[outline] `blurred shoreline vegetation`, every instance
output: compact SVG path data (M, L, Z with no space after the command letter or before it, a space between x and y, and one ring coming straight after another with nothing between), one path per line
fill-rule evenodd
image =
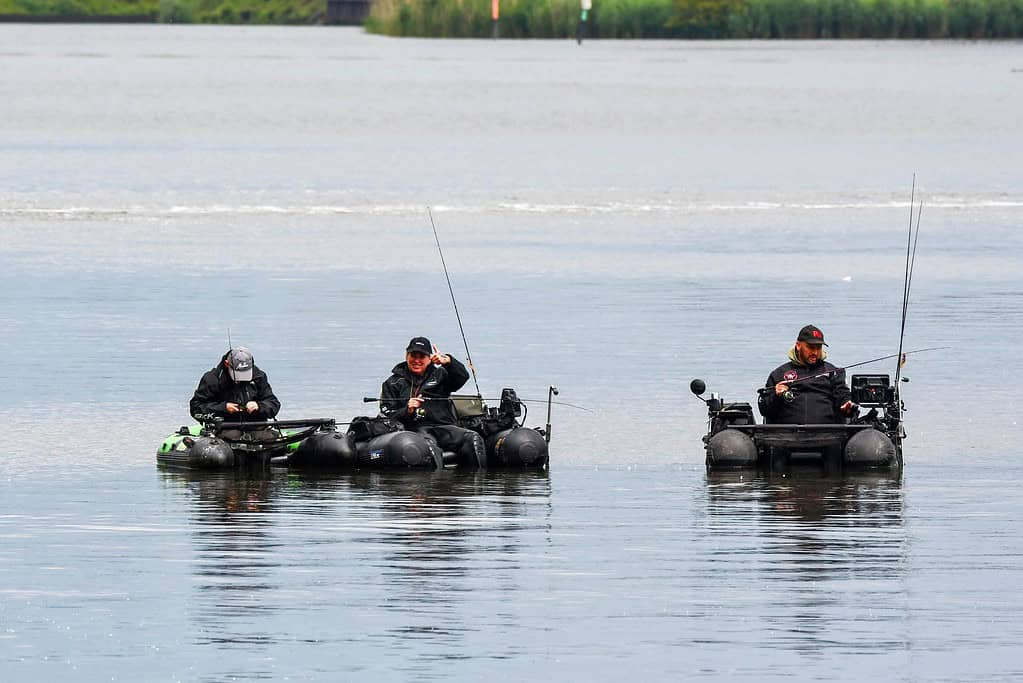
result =
M1023 0L593 0L587 31L588 38L769 39L991 39L1023 37ZM326 10L326 0L0 0L0 14L28 18L127 18L172 23L279 24L322 24ZM488 38L492 35L491 0L375 0L364 26L368 32L394 36ZM500 7L500 34L502 38L574 38L580 13L580 0L502 0Z
M588 19L589 38L785 39L990 39L1023 37L1023 0L594 0ZM487 38L493 34L489 0L375 0L365 26L367 31L395 36ZM500 6L500 36L506 38L574 38L580 11L580 0L502 0Z
M170 23L274 24L311 24L321 22L326 10L326 0L0 0L0 15L15 15L21 17L77 17L85 19L95 17L109 18L115 21L117 17L150 17L153 22Z

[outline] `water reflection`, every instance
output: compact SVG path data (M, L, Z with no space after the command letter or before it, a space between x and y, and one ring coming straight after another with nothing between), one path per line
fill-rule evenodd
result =
M903 519L903 496L901 476L887 473L856 473L843 476L823 476L818 468L793 469L784 476L735 472L707 472L708 520L721 532L740 537L737 544L748 560L745 568L767 592L762 614L776 634L779 644L801 651L818 652L823 646L844 648L851 652L888 651L907 642L902 608L908 542ZM877 634L884 633L889 640L883 643Z
M536 531L549 542L550 482L548 471L496 473L446 471L416 474L385 472L356 473L340 480L295 474L305 490L331 490L341 483L352 497L341 513L357 524L347 549L371 576L365 597L338 607L357 610L367 617L367 627L355 637L361 646L391 659L391 668L420 678L443 677L443 671L434 674L426 662L465 659L474 634L491 625L501 629L526 627L522 624L510 624L500 610L500 597L527 589L524 569Z
M785 474L755 473L748 471L708 471L706 475L712 514L727 514L745 509L761 516L799 519L805 522L824 522L829 519L837 523L836 518L855 518L857 526L902 524L902 483L901 472L859 472L839 474L825 474L817 466L793 467ZM750 509L750 503L758 503Z
M275 539L273 514L277 511L275 492L281 482L275 479L251 478L242 472L215 472L211 473L164 473L165 482L181 485L191 494L190 531L194 553L191 558L193 587L200 597L189 603L196 626L195 639L196 644L222 643L260 645L273 642L273 634L263 629L247 630L243 627L268 608L263 599L265 594L278 588L273 578L276 550L281 544Z
M249 669L219 672L217 677L261 677L273 675L273 651L279 643L332 642L347 649L343 672L362 671L376 657L388 657L390 668L415 673L426 660L465 658L468 634L481 630L465 609L468 595L475 607L499 602L499 597L479 599L480 594L526 590L523 568L534 546L549 544L550 485L549 472L373 472L326 476L313 473L278 473L256 481L237 474L165 474L167 481L189 491L194 597L188 604L197 644L256 654ZM499 609L478 614L485 621L501 620ZM394 655L406 658L396 665Z

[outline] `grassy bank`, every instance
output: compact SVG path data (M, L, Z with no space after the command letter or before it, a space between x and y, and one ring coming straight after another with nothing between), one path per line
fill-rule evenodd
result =
M243 23L266 24L307 24L321 20L325 11L325 0L0 0L0 15L52 17L111 17L149 15L157 21L171 23Z
M924 38L1023 38L1023 0L594 0L588 23L590 36L605 38L779 38L802 39L831 38ZM491 33L490 3L486 0L376 0L366 26L368 31L401 36L489 37ZM504 37L563 38L574 36L579 15L579 0L501 0L500 34Z
M588 36L604 38L876 38L967 38L1023 38L1023 0L594 0L588 23ZM0 15L55 17L85 17L150 16L158 22L184 23L308 24L323 20L326 0L0 0ZM398 36L487 37L491 35L490 0L376 0L365 27L372 32ZM501 0L500 36L510 38L562 38L574 36L579 16L579 0Z

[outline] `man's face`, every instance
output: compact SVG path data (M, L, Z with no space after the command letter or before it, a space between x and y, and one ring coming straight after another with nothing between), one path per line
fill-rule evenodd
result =
M424 373L430 364L430 356L419 352L407 352L406 356L406 360L409 368L413 374L420 375Z
M797 342L796 347L800 358L806 365L813 365L820 361L822 356L823 345L817 344L811 344L804 342Z

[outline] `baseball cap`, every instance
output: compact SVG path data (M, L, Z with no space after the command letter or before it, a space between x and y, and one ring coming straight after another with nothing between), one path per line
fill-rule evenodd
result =
M805 325L800 331L797 337L797 341L813 345L821 345L828 346L824 339L823 332L817 327L813 325Z
M410 341L406 349L407 354L413 352L428 355L432 355L433 351L431 343L426 337L413 337Z
M232 380L236 382L247 382L252 380L254 363L252 354L247 348L239 347L230 351L228 358L228 371Z

